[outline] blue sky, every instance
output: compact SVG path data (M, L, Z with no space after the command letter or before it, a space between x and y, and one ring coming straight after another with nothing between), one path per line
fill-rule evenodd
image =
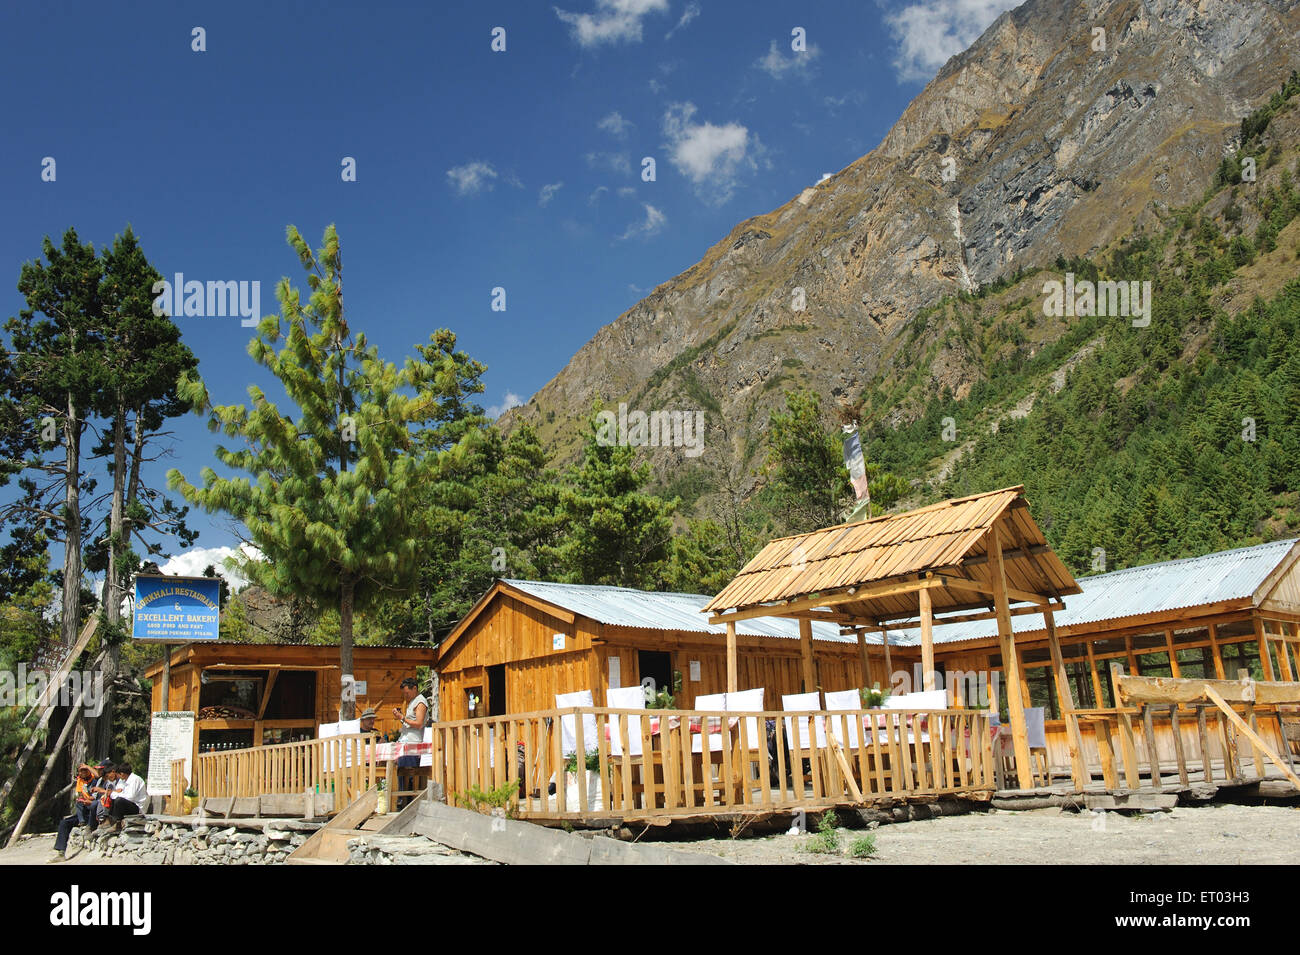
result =
M283 231L292 222L315 247L331 221L340 229L349 319L390 359L399 360L440 326L454 329L462 347L489 367L483 404L495 410L534 394L597 331L659 284L687 268L741 219L768 211L874 148L927 78L1011 4L988 0L709 3L698 0L560 0L556 3L180 3L6 5L0 16L0 223L0 319L16 314L23 302L15 287L21 263L39 257L41 239L75 225L83 240L105 245L130 222L154 265L168 278L259 281L263 314L275 312L274 286L281 276L306 285ZM177 318L217 402L242 402L250 381L272 387L244 352L250 333L236 317ZM154 469L154 481L172 464L196 481L215 444L199 418L177 421L174 456ZM201 548L225 548L235 540L225 517L200 515ZM356 182L342 181L343 157L356 161ZM642 180L643 157L655 158L655 182ZM506 289L506 311L491 310L496 287ZM55 181L41 181L44 158L55 159ZM193 28L203 27L206 51L194 51ZM505 51L491 49L497 27L505 30ZM796 27L804 31L804 51L794 51Z

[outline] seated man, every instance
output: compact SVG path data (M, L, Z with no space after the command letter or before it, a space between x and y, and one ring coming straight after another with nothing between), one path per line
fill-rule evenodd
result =
M92 791L95 781L95 772L89 765L83 764L78 770L74 780L75 791L74 814L65 817L59 822L54 850L55 854L50 862L65 862L67 846L72 829L76 826L87 826L92 832L97 824L95 809L96 797Z
M133 773L131 766L126 763L119 763L115 769L119 782L119 787L111 794L112 802L109 812L109 818L114 827L113 831L120 831L124 816L140 814L148 799L146 783L142 778Z
M367 733L373 733L378 734L378 730L375 728L376 712L373 708L368 708L360 714L360 732L364 734Z

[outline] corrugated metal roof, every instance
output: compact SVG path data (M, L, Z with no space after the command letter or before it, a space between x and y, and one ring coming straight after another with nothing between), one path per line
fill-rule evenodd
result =
M1296 538L1173 561L1150 564L1076 579L1083 592L1065 599L1066 607L1054 616L1058 628L1098 623L1119 618L1176 610L1250 597L1296 543ZM996 637L996 622L981 621L973 623L937 625L934 629L935 644ZM1043 630L1042 617L1036 613L1012 617L1014 633ZM919 628L891 632L890 643L908 644L919 643Z
M606 625L665 630L675 630L726 635L725 625L710 625L701 612L711 598L706 595L654 592L612 586L584 585L509 579L502 582L530 595ZM739 621L736 626L737 634L798 640L798 621L791 619L764 617ZM856 637L840 635L838 625L814 621L813 639L841 643L856 642Z

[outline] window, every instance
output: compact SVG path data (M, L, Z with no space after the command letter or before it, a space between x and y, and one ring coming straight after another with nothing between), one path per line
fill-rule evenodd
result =
M1250 671L1252 678L1258 680L1263 679L1263 670L1260 661L1257 642L1249 641L1226 644L1220 643L1220 652L1226 678L1235 680L1239 669L1246 669Z

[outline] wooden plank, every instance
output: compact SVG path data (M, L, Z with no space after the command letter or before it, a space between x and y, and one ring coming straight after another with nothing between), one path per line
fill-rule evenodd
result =
M655 774L656 756L649 717L645 717L639 720L641 739L641 757L642 793L645 809L653 811L658 807L658 794L663 788L656 785ZM658 758L666 780L667 769L662 767L664 755L661 748Z
M1184 742L1182 738L1179 717L1179 708L1177 704L1172 704L1169 708L1172 734L1180 783L1183 788L1189 787L1189 775L1187 767Z
M578 811L584 815L588 814L590 808L586 782L586 757L584 717L580 709L574 716L574 728L576 751L576 759L575 776L578 793Z
M864 802L862 794L853 777L851 769L840 745L833 732L828 735L828 742L837 764L844 777L844 782L848 789L850 798L856 803Z
M565 778L565 758L563 754L561 720L559 710L553 719L550 735L551 744L549 758L551 773L549 778L555 779L556 795L556 812L561 815L568 812Z
M860 680L861 686L866 687L871 686L868 651L865 639L865 631L861 628L856 628L856 635L859 654L860 676Z
M1228 780L1237 780L1241 779L1240 761L1232 724L1227 721L1222 714L1216 712L1217 729L1223 741L1224 750L1225 775Z
M1153 787L1159 792L1162 788L1160 767L1153 722L1152 708L1150 704L1144 705L1142 718L1144 741L1147 751L1148 768L1152 781Z
M779 802L783 803L798 798L802 798L802 792L796 797L792 789L787 799L787 761L786 757L788 741L785 737L784 725L784 719L778 717L775 722L776 748L777 757Z
M623 805L624 812L636 809L632 778L633 760L630 754L630 740L628 722L629 716L625 713L620 713L617 718L621 750L619 769L622 783ZM641 763L645 761L644 748Z
M609 759L609 714L603 714L597 717L597 747L599 766L598 770L605 811L613 810L613 800Z
M1242 733L1269 758L1294 785L1300 788L1300 778L1291 769L1240 716L1233 711L1228 703L1211 687L1207 687L1207 695L1216 706L1236 727Z

